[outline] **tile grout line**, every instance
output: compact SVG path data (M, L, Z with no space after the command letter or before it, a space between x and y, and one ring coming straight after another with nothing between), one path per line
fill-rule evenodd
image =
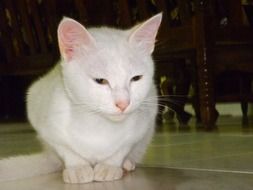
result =
M187 168L181 167L173 167L158 165L149 166L145 165L139 165L140 167L147 168L164 168L169 169L182 170L197 171L208 172L225 173L242 174L244 174L253 175L253 171L244 171L234 170L230 170L214 169L207 169L195 168L191 168L185 167Z

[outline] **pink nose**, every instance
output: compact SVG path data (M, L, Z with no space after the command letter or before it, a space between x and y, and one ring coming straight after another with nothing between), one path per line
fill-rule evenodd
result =
M115 104L117 108L118 107L122 112L128 107L129 103L129 101L125 100L119 100L121 101L117 101Z

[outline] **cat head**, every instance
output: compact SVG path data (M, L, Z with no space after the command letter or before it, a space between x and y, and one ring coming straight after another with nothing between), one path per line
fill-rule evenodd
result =
M91 111L96 112L110 119L120 120L140 107L141 104L150 92L153 81L154 65L151 55L154 49L156 36L162 19L162 14L158 14L146 21L128 30L120 30L104 27L87 29L75 20L68 18L64 18L59 25L58 30L58 39L59 47L62 58L61 64L64 83L65 88L71 100L74 104L82 106Z

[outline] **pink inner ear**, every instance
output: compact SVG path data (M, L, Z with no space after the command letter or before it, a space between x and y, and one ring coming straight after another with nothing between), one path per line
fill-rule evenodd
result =
M157 20L151 20L151 22L149 22L145 25L139 28L138 32L136 32L135 37L136 41L137 40L154 41L156 36L157 31L160 24L160 23L157 22Z
M146 49L149 53L152 53L154 49L155 41L158 30L161 22L162 16L162 14L158 14L148 20L139 26L133 33L130 37L130 43L134 43L139 45L143 47L142 48Z
M71 60L73 57L78 47L84 46L88 47L92 45L94 42L93 38L91 36L85 28L79 23L74 20L65 18L60 24L58 28L58 38L60 51L63 58L67 60Z
M72 23L68 23L68 25L66 25L66 26L62 28L62 38L63 42L67 44L71 44L77 42L78 42L78 37L84 37L86 36L82 36L83 28L80 28L80 26L77 27L77 24Z
M76 43L78 40L74 38L77 38L78 34L74 27L72 29L70 24L67 26L63 27L61 31L59 33L59 41L61 52L64 58L65 56L69 61L73 56L74 52L74 48Z

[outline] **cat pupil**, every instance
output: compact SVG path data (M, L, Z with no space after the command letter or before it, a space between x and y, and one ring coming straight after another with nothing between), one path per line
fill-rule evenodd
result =
M137 81L141 79L142 77L142 75L136 75L138 76L134 76L131 80L132 81Z
M100 78L95 78L97 79L93 79L99 84L103 84L102 85L108 84L108 81L106 79Z
M99 84L104 85L109 84L109 83L106 79L100 78L95 78L94 81ZM133 82L138 81L144 76L140 75L138 75L134 76L131 80Z

